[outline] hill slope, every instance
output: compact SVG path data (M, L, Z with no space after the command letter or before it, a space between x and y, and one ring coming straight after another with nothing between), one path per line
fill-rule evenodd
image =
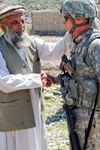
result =
M63 0L8 0L10 1L6 0L0 0L0 7L3 5L7 5L20 4L25 6L26 10L26 11L28 14L33 10L49 9L60 9L61 3L62 5Z

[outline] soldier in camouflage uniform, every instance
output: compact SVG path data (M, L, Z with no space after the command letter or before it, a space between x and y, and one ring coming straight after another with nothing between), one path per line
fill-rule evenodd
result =
M74 42L74 46L72 50L71 57L75 66L75 73L74 73L77 79L77 93L78 97L76 100L76 104L77 108L74 111L74 112L76 119L75 129L77 133L80 140L81 147L83 150L83 146L85 141L85 137L91 113L94 106L95 100L98 93L98 99L95 112L93 121L92 126L88 140L88 143L86 149L89 150L99 150L100 148L100 92L97 93L99 86L98 87L100 80L100 33L97 29L93 29L93 24L92 24L95 17L97 16L96 7L94 4L94 1L90 0L65 0L62 6L61 11L63 13L65 20L65 25L72 36ZM72 94L72 98L73 100L73 96Z
M80 141L81 149L83 150L83 148L85 141L85 137L88 126L89 121L95 102L95 101L98 96L98 99L93 120L92 125L89 136L88 141L86 148L88 150L100 150L100 94L99 90L100 74L100 34L99 30L93 28L93 22L96 16L97 18L97 8L93 0L65 0L61 8L61 12L63 13L65 20L64 24L67 28L67 29L72 36L74 44L74 46L71 53L71 57L70 59L72 60L75 71L74 75L76 79L76 85L77 97L74 98L74 96L70 94L66 93L66 101L68 105L76 105L76 109L74 109L74 113L76 120L75 126L75 130L78 135ZM50 76L46 77L50 79Z

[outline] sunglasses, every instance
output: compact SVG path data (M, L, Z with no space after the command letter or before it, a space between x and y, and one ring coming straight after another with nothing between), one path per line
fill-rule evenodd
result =
M70 18L69 17L68 15L64 15L65 22L66 21Z

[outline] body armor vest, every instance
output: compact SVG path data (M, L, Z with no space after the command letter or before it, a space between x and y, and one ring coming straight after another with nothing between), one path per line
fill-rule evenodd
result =
M94 105L97 92L98 84L98 79L93 67L91 59L90 59L88 51L89 47L93 40L100 38L100 32L98 32L95 30L91 30L91 32L85 38L85 42L83 42L84 39L79 43L75 45L75 46L72 52L72 57L74 61L76 68L76 74L75 72L77 79L77 89L78 95L77 106L80 107L86 108L90 108L92 109ZM98 102L96 108L96 109L100 109L100 98L98 95Z
M31 128L35 126L35 123L33 110L30 97L30 91L28 90L20 90L18 91L17 91L9 93L5 93L1 91L0 92L0 131L12 131L16 130L25 129ZM5 38L2 36L0 39L0 50L6 62L7 67L10 73L13 74L26 74L27 72L27 66L25 63L17 53L15 49L6 41L5 42ZM30 46L21 48L24 49L27 57L28 65L32 73L40 73L40 59L39 61L37 50L36 50L34 41L31 42L31 40L27 39L29 43L29 45ZM39 93L40 91L40 89L35 89L33 90L38 90Z

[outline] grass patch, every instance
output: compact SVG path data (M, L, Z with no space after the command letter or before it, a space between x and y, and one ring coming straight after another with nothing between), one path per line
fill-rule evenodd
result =
M69 148L69 139L68 132L67 123L64 111L62 107L62 103L61 102L62 100L60 90L60 86L53 86L50 88L45 88L44 91L45 104L46 114L46 125L48 140L48 150L68 150Z

